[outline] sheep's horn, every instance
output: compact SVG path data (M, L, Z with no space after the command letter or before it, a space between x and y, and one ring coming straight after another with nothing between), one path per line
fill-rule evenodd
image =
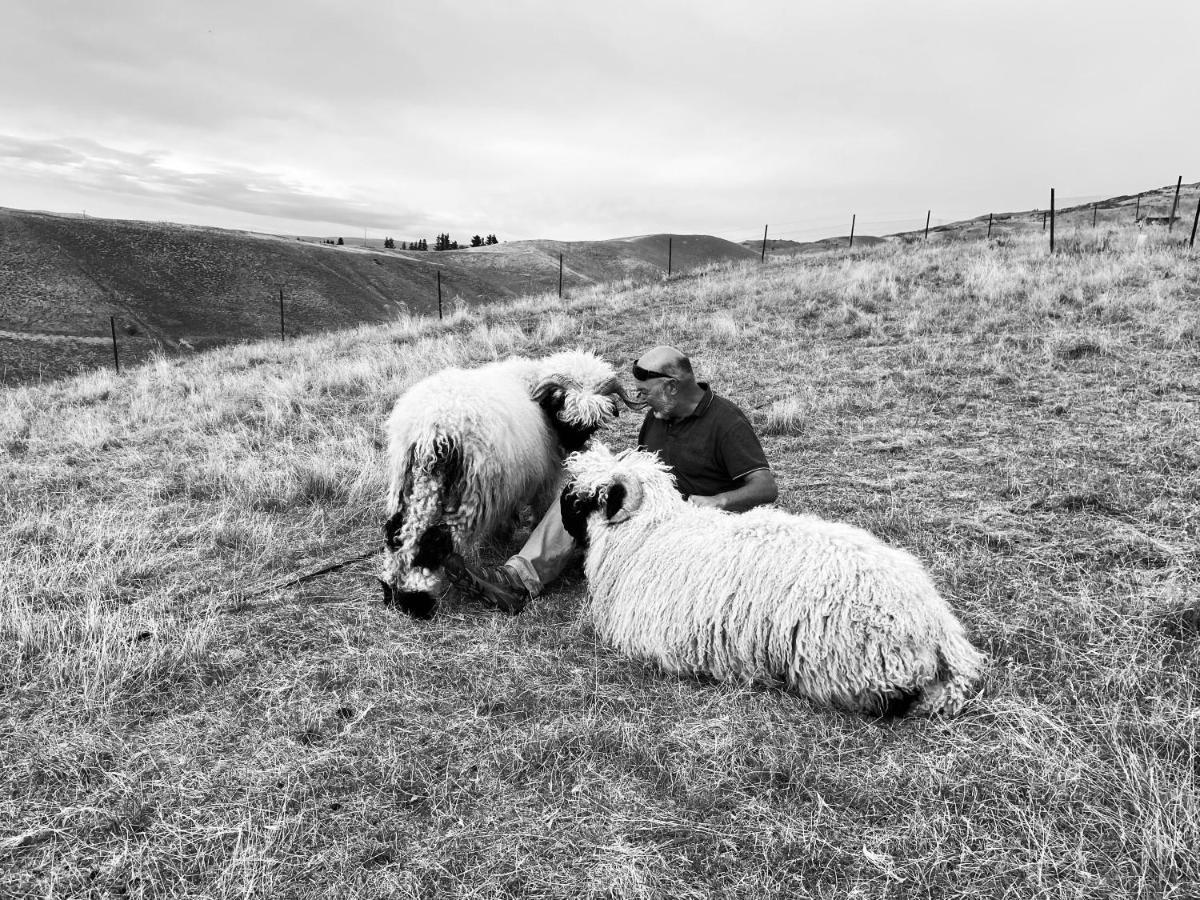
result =
M622 473L615 475L613 485L609 487L610 494L615 487L620 486L624 493L624 499L620 509L608 516L608 525L616 525L628 520L640 507L643 501L644 493L642 483Z
M618 381L614 383L613 388L610 393L615 394L630 410L639 411L643 409L647 406L646 402L634 400L629 396L623 384Z

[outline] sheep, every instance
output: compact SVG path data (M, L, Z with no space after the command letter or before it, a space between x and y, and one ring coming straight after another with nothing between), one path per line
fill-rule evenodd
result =
M395 403L386 425L389 479L381 581L385 599L417 618L431 618L443 584L442 563L456 549L477 554L479 542L509 525L522 506L531 505L538 516L557 498L564 454L582 449L594 431L617 414L617 399L632 404L610 365L592 353L570 349L539 360L515 357L471 369L447 368L412 385Z
M567 478L560 500L566 530L586 549L587 609L600 636L621 651L672 672L784 687L816 702L870 715L955 714L966 703L984 661L918 561L908 552L888 546L862 528L764 507L738 515L687 504L677 491L668 468L654 454L636 449L614 454L601 444L566 460Z

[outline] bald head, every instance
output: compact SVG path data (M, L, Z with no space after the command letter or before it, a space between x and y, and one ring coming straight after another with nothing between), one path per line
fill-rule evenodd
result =
M648 350L637 360L636 365L643 369L668 375L685 384L694 381L694 374L689 358L678 349L667 345L661 345Z
M636 379L638 396L656 418L669 420L682 418L692 413L703 399L705 391L696 381L690 361L687 356L674 347L662 345L646 351L634 364L633 372Z

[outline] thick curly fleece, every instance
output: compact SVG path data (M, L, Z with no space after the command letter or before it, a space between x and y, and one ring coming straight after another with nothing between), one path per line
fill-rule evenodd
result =
M523 505L532 505L538 515L554 500L562 475L562 449L543 409L532 397L540 389L561 388L564 392L561 418L578 427L597 427L614 416L614 402L607 394L617 382L613 368L594 354L576 350L560 352L539 360L516 357L470 369L446 368L409 387L396 403L387 422L389 481L386 512L390 518L403 504L405 517L396 536L396 551L385 551L382 579L400 590L433 592L442 588L440 573L413 567L419 540L426 530L442 521L450 526L456 548L469 554L477 550L479 541L510 519ZM452 447L459 453L459 467L452 484L446 484L437 469Z
M589 516L587 566L591 615L602 638L635 658L656 662L669 672L784 686L817 702L877 714L898 698L911 698L910 714L953 714L963 707L984 661L918 561L908 552L890 547L860 528L763 507L738 516L686 504L674 489L671 476L654 455L634 450L615 455L598 445L567 460L569 489L598 497L600 509ZM604 498L618 473L643 485L643 502L627 521L610 524L604 514Z

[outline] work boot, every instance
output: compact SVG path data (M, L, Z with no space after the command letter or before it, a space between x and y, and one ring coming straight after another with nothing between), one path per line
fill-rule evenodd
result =
M452 553L443 561L444 570L456 588L484 602L512 615L520 613L531 598L530 592L516 571L507 565L474 567L465 561L458 553Z

